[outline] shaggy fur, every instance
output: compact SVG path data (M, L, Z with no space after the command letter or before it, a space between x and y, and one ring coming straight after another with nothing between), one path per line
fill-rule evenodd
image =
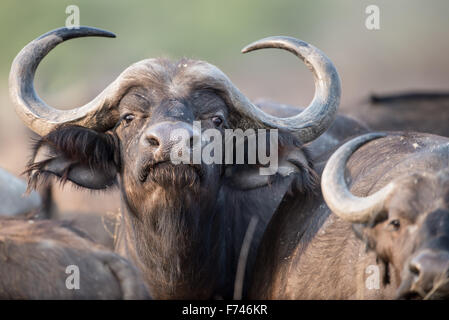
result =
M278 174L264 178L259 175L260 164L246 165L173 165L168 162L172 144L168 134L178 128L187 128L194 120L201 121L202 130L214 128L223 132L228 128L256 129L262 125L235 110L218 69L215 76L203 73L206 63L200 61L184 60L173 63L161 58L142 61L130 67L120 78L123 96L115 101L120 120L106 134L74 126L65 126L57 129L41 139L27 169L32 187L51 173L64 182L69 181L89 189L104 189L117 184L121 191L123 215L116 247L116 251L130 259L142 273L153 297L182 299L222 297L231 298L241 246L249 222L254 215L259 221L249 252L244 287L246 291L253 267L259 242L267 224L283 196L288 192L306 197L317 192L319 181L308 152L289 132L279 132L279 161L290 174L283 176ZM333 143L343 135L327 139ZM351 130L346 130L345 138L351 135ZM160 140L155 143L148 142L156 137ZM214 122L218 116L222 121Z
M121 178L121 189L126 211L130 213L123 224L133 236L129 239L124 252L140 267L153 293L157 293L157 298L208 298L217 294L229 297L232 287L241 242L251 215L274 210L276 203L276 199L271 206L261 201L278 188L280 193L285 192L306 194L316 192L319 181L311 162L305 163L293 160L299 173L287 180L278 176L271 177L268 186L258 191L243 192L223 186L221 191L214 195L201 188L201 181L204 176L204 167L199 165L173 165L168 162L140 167L139 181L129 185ZM35 157L43 147L50 149L50 156L44 160L36 162L32 159L27 169L31 186L35 186L41 181L55 173L47 170L49 163L63 157L71 163L55 175L64 183L70 179L70 170L80 164L86 165L96 172L104 172L112 165L117 165L120 152L116 147L117 135L113 132L104 134L76 126L64 126L38 141L34 150ZM135 191L140 185L149 181L164 191L150 203ZM280 155L287 153L296 143L292 136L284 133L280 135ZM255 241L260 240L263 227L268 221L268 216L263 218ZM227 236L224 230L235 230ZM255 247L251 248L251 256L255 255ZM250 257L249 263L254 263L254 258ZM136 241L131 239L145 239L145 241Z

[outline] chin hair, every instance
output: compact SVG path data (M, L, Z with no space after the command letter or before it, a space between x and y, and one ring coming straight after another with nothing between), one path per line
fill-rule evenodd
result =
M139 174L139 179L142 180L141 177L144 176L147 183L148 182L153 183L167 189L174 188L181 190L185 188L198 192L201 182L202 173L201 167L197 166L182 164L176 165L166 162L165 163L159 164L148 169L146 175Z

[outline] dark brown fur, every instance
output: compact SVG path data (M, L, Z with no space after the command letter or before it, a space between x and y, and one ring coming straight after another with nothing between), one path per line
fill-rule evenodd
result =
M279 132L279 157L283 164L293 169L293 173L287 176L275 175L268 178L262 186L252 187L243 186L237 178L248 174L250 181L258 171L259 165L240 166L222 165L174 165L166 160L172 144L162 144L158 152L148 142L147 131L159 129L168 132L175 126L190 124L195 120L201 120L203 130L215 127L211 117L218 115L224 120L216 129L244 127L249 124L238 113L230 113L230 100L215 79L198 79L196 73L189 70L202 62L188 60L172 63L162 59L148 61L144 72L141 67L130 81L123 97L118 101L119 121L109 132L100 133L74 126L65 126L55 130L40 141L28 168L32 185L50 174L90 189L99 189L118 185L122 194L123 213L116 250L132 261L142 273L153 297L166 299L232 297L235 274L241 246L250 219L255 216L259 221L254 239L251 245L248 260L245 287L253 266L257 247L266 225L282 197L288 191L304 194L313 193L319 183L308 151L288 133ZM314 155L321 153L311 145L310 150ZM351 128L346 130L348 137L353 132ZM339 138L328 137L335 143Z
M352 105L347 105L342 107L343 112L349 114L365 124L373 130L378 131L408 131L423 132L445 136L449 136L449 104L449 93L445 92L429 92L411 91L402 93L395 93L387 95L374 95L362 102Z

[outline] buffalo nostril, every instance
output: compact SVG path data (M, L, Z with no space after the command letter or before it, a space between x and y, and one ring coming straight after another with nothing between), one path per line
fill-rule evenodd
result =
M449 255L447 251L444 251L432 249L423 250L413 257L409 264L408 268L410 272L410 291L417 292L422 298L427 297L431 292L433 296L437 292L446 292L445 285L447 279L446 275L449 267Z
M409 269L411 273L417 276L420 274L420 270L419 266L415 263L411 263L409 266Z
M192 149L194 144L194 138L192 137L188 140L187 145L187 147L190 149Z
M150 146L155 147L159 147L160 143L158 139L154 137L148 137L147 140Z

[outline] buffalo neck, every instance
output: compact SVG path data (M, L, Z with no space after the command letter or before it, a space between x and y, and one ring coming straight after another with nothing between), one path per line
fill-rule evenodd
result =
M215 202L200 196L197 200L188 192L171 197L169 191L149 206L137 209L133 207L122 193L124 207L119 235L119 242L116 247L119 252L134 262L141 271L153 297L159 299L210 298L215 294L219 294L227 272L224 260L226 248L226 241L223 234L218 227L224 225L223 215L215 206Z

